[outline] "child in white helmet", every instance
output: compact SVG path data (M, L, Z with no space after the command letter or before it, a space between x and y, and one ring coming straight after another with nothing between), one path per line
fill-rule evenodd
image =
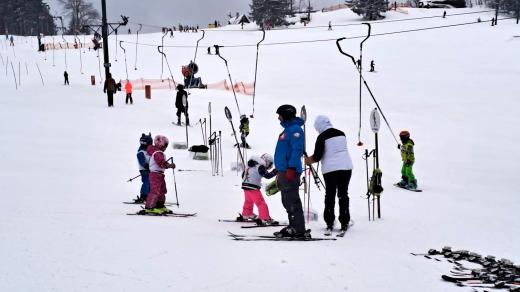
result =
M243 180L242 185L244 192L245 199L241 216L237 218L237 221L255 220L258 225L278 225L278 222L273 220L270 216L268 207L260 190L262 177L268 179L276 176L278 170L274 169L273 171L269 172L273 165L273 157L269 154L265 153L260 157L253 157L248 161L247 166L242 176ZM254 205L257 206L259 214L258 218L253 212Z
M165 207L166 195L167 191L164 177L164 171L169 168L175 168L175 164L167 162L164 152L166 150L169 143L167 137L158 134L154 139L154 144L147 147L147 152L150 157L149 164L149 171L150 191L147 197L144 213L162 214L170 211Z

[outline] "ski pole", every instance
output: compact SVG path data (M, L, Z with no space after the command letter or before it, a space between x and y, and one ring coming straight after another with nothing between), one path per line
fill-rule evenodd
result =
M226 105L225 110L225 114L227 118L231 125L235 140L237 144L238 152L239 155L243 166L245 167L245 163L244 158L241 151L240 150L240 144L238 141L236 133L232 120L232 116L230 111L228 107ZM237 105L238 107L238 102Z
M140 175L142 174L140 174L136 176L127 180L127 182L130 182L142 176Z
M172 170L174 181L174 187L176 199L176 203L175 203L178 207L179 209L180 207L180 206L178 198L178 194L176 182L175 170L173 167ZM171 157L166 161L171 161L172 164L173 162L173 158Z

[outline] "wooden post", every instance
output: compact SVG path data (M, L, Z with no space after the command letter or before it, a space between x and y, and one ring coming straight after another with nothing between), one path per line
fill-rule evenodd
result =
M151 85L145 85L145 98L147 99L151 99Z

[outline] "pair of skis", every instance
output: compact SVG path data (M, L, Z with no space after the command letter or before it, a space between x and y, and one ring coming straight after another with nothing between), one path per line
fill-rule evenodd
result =
M143 214L138 212L134 213L127 213L127 215L147 216L156 217L178 217L183 218L190 217L194 217L198 214L196 213L165 213L161 214L153 213L147 213Z
M280 237L264 235L243 235L235 234L231 232L228 231L228 234L231 238L232 239L236 241L317 241L338 240L335 238L300 238L284 237Z
M348 225L347 229L346 230L342 230L340 229L338 233L337 232L336 237L340 237L340 238L344 237L348 230L355 224L353 220L351 220ZM325 236L332 236L333 232L333 230L327 229L324 233Z
M398 185L399 184L395 184L393 185L399 188L414 192L422 192L422 189L412 189Z
M265 225L258 225L256 221L256 220L245 219L241 220L225 219L220 219L217 221L227 223L256 223L253 225L244 225L240 227L246 229L254 228L273 227L279 227L288 226L288 224L284 223L273 224Z

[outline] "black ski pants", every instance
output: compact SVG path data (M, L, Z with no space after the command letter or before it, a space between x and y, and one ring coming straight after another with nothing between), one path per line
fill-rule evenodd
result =
M127 93L126 96L125 102L127 105L130 101L130 104L134 104L133 103L132 93Z
M306 232L303 210L302 205L299 194L300 178L298 174L293 181L287 181L285 177L285 172L279 172L278 174L277 181L278 187L281 193L282 203L288 214L289 226L293 227L297 232Z
M115 93L109 90L107 92L108 106L111 107L113 106L113 95Z
M342 226L347 226L350 220L348 188L352 172L352 170L339 170L324 174L325 186L326 190L325 201L324 219L328 227L329 226L333 226L335 219L335 198L337 193L339 208L339 220Z

